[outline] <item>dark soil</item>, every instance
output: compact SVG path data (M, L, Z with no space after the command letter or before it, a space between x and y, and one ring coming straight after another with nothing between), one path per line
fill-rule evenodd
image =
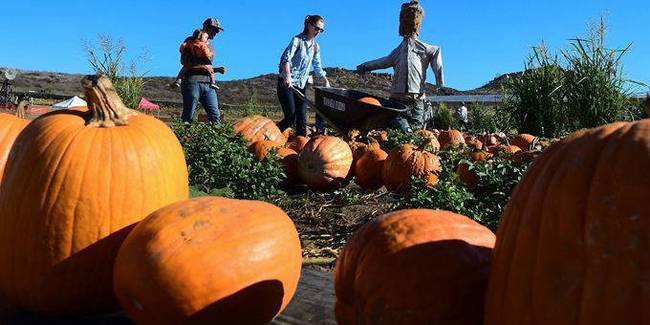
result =
M394 200L393 196L384 189L377 191L363 191L353 183L346 187L332 192L315 192L304 189L298 189L279 202L279 206L285 210L295 223L302 242L304 264L313 266L320 270L330 271L335 265L335 260L348 238L363 225L378 216L391 211Z

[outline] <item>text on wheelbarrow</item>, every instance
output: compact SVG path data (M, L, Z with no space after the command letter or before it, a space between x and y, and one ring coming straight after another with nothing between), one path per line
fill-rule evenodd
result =
M345 112L345 104L342 102L340 102L330 98L323 98L323 104L328 107L344 112Z

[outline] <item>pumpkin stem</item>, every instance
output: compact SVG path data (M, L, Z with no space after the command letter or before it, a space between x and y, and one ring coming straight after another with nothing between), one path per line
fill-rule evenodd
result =
M111 82L107 77L100 75L90 75L83 78L81 83L84 88L89 111L86 120L86 126L93 127L113 127L117 125L127 125L129 116L137 114L136 112L125 106L116 91Z

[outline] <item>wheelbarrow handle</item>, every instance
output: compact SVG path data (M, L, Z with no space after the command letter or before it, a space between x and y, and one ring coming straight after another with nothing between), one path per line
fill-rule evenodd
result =
M295 94L308 104L310 106L314 109L316 105L299 90L292 85L290 85L290 88L293 92Z
M343 131L324 114L323 114L321 109L313 102L308 98L299 90L292 85L291 84L290 88L293 92L295 94L308 104L327 124L341 134L344 134Z

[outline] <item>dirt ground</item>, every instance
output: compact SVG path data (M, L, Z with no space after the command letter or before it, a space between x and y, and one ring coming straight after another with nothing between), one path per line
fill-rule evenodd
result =
M329 271L334 268L337 256L348 238L365 223L380 215L391 211L394 203L394 197L383 188L377 191L363 191L353 183L346 187L333 192L315 192L300 188L287 195L278 205L285 210L295 223L302 242L304 264L319 270Z

